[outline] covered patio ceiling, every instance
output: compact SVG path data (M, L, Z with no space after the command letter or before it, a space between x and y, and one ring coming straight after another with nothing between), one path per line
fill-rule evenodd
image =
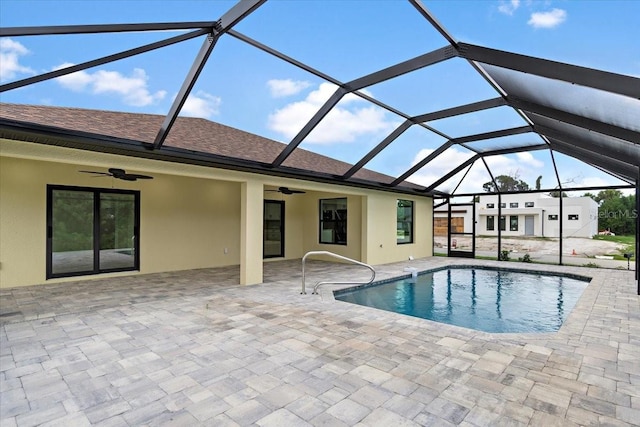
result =
M202 39L201 46L152 144L140 141L140 154L157 158L174 123L220 39L231 37L335 86L335 92L320 107L263 172L286 176L289 169L282 163L302 144L330 112L347 96L355 96L400 118L398 126L342 174L330 177L335 183L391 189L419 194L448 197L456 194L459 184L449 193L439 188L446 181L465 175L476 163L485 169L495 184L495 174L486 160L492 156L531 151L548 150L554 165L558 189L564 189L553 157L559 153L571 157L605 172L631 188L638 185L640 170L640 79L633 77L484 47L459 41L444 28L420 0L408 0L415 12L424 19L424 25L432 26L442 38L443 46L390 66L345 82L233 29L243 20L255 13L267 0L242 0L214 21L19 27L0 28L0 37L72 35L77 34L148 32L184 30L178 35L77 64L0 85L0 93L13 90L195 39ZM366 88L455 59L462 59L496 95L487 99L419 114L410 114L373 97ZM404 133L415 128L438 137L443 143L387 182L364 182L353 175L369 164ZM521 125L468 135L452 135L440 126L444 120L464 115L471 117L496 109L505 108L517 115ZM451 147L462 147L471 152L471 156L458 164L450 164L448 172L429 185L405 187L414 174L441 160L440 156ZM246 170L252 166L249 161L231 158L230 166ZM298 172L303 177L318 178L313 170ZM2 119L1 127L11 125ZM530 137L524 139L516 137L525 134ZM163 157L171 155L165 151Z

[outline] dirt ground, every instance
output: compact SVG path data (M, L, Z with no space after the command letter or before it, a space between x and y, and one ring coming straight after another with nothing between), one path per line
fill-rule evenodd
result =
M619 254L624 249L624 245L618 243L582 238L571 237L563 239L563 253L571 254L575 253L578 256L589 257ZM502 248L516 253L529 253L532 255L549 255L558 254L559 250L559 243L557 238L530 238L524 237L514 238L502 237ZM497 238L476 237L476 251L497 251ZM461 237L456 237L457 247L461 249L469 248L471 244L471 238ZM447 237L435 237L435 247L445 249L447 246Z

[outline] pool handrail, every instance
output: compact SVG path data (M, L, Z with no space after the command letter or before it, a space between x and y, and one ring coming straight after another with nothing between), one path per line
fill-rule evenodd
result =
M306 281L305 264L307 257L314 255L324 255L333 257L341 260L346 261L368 268L372 273L370 280L366 282L355 282L351 281L347 282L319 281L314 286L312 294L317 294L317 290L319 286L326 284L347 285L347 284L356 285L367 285L371 283L375 280L376 273L374 268L368 264L337 254L327 251L310 251L305 254L302 259L302 287L301 294L306 294L306 290L305 283Z

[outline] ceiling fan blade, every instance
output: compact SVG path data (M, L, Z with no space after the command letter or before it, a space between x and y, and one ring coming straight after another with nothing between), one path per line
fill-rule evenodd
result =
M294 190L290 189L287 187L279 187L278 191L279 191L284 194L288 195L295 194L303 194L306 192L299 190Z
M108 172L114 176L125 175L126 173L127 172L123 169L117 168L110 168L109 167Z
M97 176L111 176L115 178L127 181L135 181L139 179L153 179L153 177L148 175L136 174L128 174L124 169L118 168L109 168L107 172L93 171L85 170L81 170L78 172L93 174Z
M141 179L153 179L153 177L151 176L139 174L132 174L128 173L124 175L124 177L133 178L134 180Z
M106 172L93 171L83 170L79 170L79 172L84 173L86 173L98 175L111 176L111 174Z

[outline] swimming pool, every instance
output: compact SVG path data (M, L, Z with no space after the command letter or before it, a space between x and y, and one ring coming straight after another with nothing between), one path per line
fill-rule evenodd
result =
M458 326L494 333L519 332L553 332L559 329L588 284L589 278L575 276L571 277L542 273L473 267L451 268L422 273L415 278L410 277L363 287L334 291L334 299Z

